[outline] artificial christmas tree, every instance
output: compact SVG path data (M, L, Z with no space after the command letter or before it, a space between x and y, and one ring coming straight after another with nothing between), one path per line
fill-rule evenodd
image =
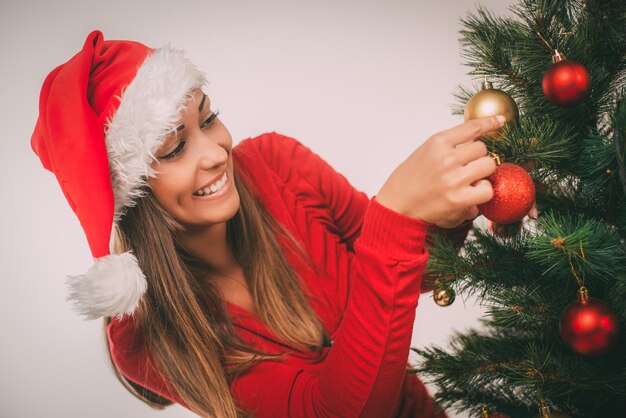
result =
M476 294L486 310L482 329L455 335L449 347L413 348L420 358L415 371L428 378L438 387L437 400L448 410L464 411L474 416L547 417L626 417L626 171L624 165L626 145L626 2L622 0L522 0L512 8L513 18L498 17L481 7L462 21L465 64L472 68L471 75L494 82L515 101L520 111L517 120L509 121L504 138L483 138L493 156L527 169L535 185L538 220L525 218L513 234L502 235L476 226L460 251L443 237L432 237L428 273L429 277L456 277L446 283L458 297ZM456 114L463 114L478 89L459 88ZM561 59L552 61L557 52Z

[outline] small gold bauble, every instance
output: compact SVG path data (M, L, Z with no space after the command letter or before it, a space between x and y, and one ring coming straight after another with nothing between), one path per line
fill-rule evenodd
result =
M484 136L497 140L506 137L507 123L517 121L519 117L519 111L517 105L510 95L499 89L494 89L490 81L483 82L481 90L472 96L468 101L464 110L464 117L465 121L489 116L502 115L506 118L506 122L504 126L496 131L492 131Z
M450 305L454 302L455 298L455 293L453 289L449 286L445 285L437 286L433 292L433 298L436 304L440 306L445 307Z
M481 409L480 416L480 418L490 418L490 414L488 409L487 408L483 406Z

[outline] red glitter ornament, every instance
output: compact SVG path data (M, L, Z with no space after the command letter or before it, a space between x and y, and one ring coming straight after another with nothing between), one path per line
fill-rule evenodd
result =
M563 107L571 106L577 104L587 96L591 89L591 80L589 74L583 65L575 61L566 59L556 50L553 59L553 63L544 75L542 85L544 94L548 101L558 106Z
M587 289L583 287L579 290L578 299L567 306L561 316L559 327L559 331L566 344L576 353L585 356L595 356L606 353L616 341L619 333L619 322L617 316L608 304L603 300L589 297Z
M521 167L511 163L503 163L497 167L493 174L487 178L491 182L494 192L494 196L489 202L479 205L478 207L482 214L488 219L497 224L509 224L520 221L530 210L535 200L535 189L533 181L529 174Z

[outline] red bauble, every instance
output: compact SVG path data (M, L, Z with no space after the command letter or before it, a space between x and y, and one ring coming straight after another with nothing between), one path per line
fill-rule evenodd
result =
M561 58L556 58L557 61L548 69L544 75L542 85L544 94L549 102L561 107L565 107L575 105L587 96L591 89L591 80L589 74L583 65L575 61L565 59L558 61Z
M596 356L605 353L616 342L619 332L618 318L609 305L604 300L593 298L589 298L585 300L577 300L568 305L561 316L559 328L561 336L568 346L575 352L584 356Z
M492 184L494 192L494 196L489 202L479 205L478 207L482 214L488 219L497 224L509 224L520 221L530 210L535 200L535 189L533 181L529 174L521 167L511 163L503 163L497 167L493 174L487 178Z

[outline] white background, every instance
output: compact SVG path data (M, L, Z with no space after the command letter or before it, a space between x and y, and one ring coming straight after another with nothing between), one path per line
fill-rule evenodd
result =
M37 117L39 91L46 74L80 50L87 34L93 29L102 29L105 39L132 39L156 48L166 43L183 50L209 78L208 93L236 141L273 130L298 138L370 196L375 195L394 168L430 135L463 121L449 112L456 84L473 84L459 58L459 19L477 6L471 1L289 1L112 1L104 2L59 0L52 2L0 1L0 109L2 132L0 157L2 278L0 282L0 417L189 417L194 415L178 405L156 412L130 395L113 376L105 350L101 321L82 321L65 300L64 275L85 273L92 261L81 227L67 204L53 175L43 169L28 143ZM481 312L475 301L458 298L452 307L438 308L427 294L420 300L412 345L445 344L454 331L476 325ZM513 1L483 0L481 4L498 14L511 14L507 9Z

